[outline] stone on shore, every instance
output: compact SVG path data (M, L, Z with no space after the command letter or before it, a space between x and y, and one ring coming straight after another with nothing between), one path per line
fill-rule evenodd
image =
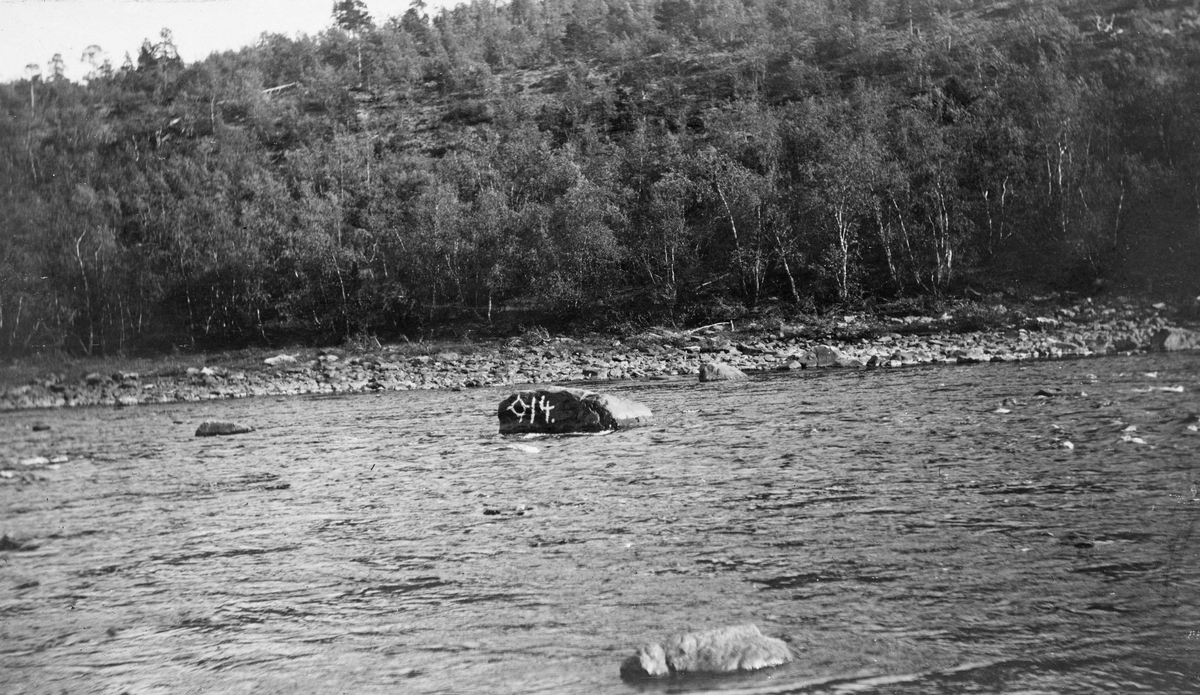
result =
M591 366L583 368L582 372L585 378L589 379L602 380L610 378L608 369L600 366Z
M296 356L281 353L278 355L264 359L264 364L271 366L277 366L289 364L293 364L297 362Z
M638 403L613 396L580 389L556 387L546 387L516 392L500 403L498 413L500 434L538 433L550 434L603 432L648 424L653 419L650 409Z
M714 381L739 380L748 378L746 374L739 369L731 365L717 362L707 362L701 366L699 374L699 381L703 382Z
M803 369L814 368L819 366L819 362L815 350L803 350L794 354L788 358L789 362L798 361Z
M953 351L951 355L959 364L970 364L983 363L992 361L993 357L979 347L973 347L966 349L958 349Z
M238 423L215 421L206 421L201 424L196 431L195 436L199 437L208 436L215 436L232 435L253 432L256 428Z
M1153 351L1176 351L1196 349L1200 348L1200 332L1174 327L1158 330L1150 339L1150 346Z
M715 674L754 670L783 664L793 660L789 648L782 640L762 635L754 624L746 624L696 632L676 634L661 643L652 643L640 647L635 654L621 663L620 674L623 679L661 678L677 674Z
M849 367L860 368L865 366L863 362L859 359L850 357L837 347L822 344L815 347L816 358L818 367Z

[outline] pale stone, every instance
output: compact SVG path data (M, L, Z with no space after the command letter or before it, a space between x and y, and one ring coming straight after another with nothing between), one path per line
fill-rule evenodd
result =
M700 367L699 380L703 382L712 381L739 380L748 378L746 374L739 369L731 365L717 362L707 362Z
M1188 350L1200 348L1200 333L1186 329L1170 327L1161 329L1152 336L1150 340L1151 349L1159 351L1175 351Z
M851 357L838 348L830 345L819 345L814 348L818 367L861 367L865 366L862 361Z
M755 625L747 624L704 631L676 634L661 643L651 643L641 647L620 666L621 677L628 679L656 678L679 674L713 674L752 670L784 664L792 660L788 645L781 640L762 635Z

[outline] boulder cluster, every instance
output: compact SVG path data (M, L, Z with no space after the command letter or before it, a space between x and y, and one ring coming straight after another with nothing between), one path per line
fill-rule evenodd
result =
M697 376L705 381L737 377L737 372L823 368L892 368L933 363L970 363L1062 358L1147 350L1200 349L1200 333L1171 324L1158 310L1135 307L1103 308L1087 303L1057 309L1046 316L1016 317L999 328L967 330L955 316L909 316L875 320L853 316L840 317L833 329L781 324L744 326L735 331L730 323L689 331L656 329L618 340L597 338L513 339L501 344L482 343L451 351L415 355L412 345L387 346L367 351L345 349L301 350L225 360L221 363L157 370L153 373L90 372L76 378L52 372L0 391L0 410L85 405L130 405L213 399L304 394L471 387Z

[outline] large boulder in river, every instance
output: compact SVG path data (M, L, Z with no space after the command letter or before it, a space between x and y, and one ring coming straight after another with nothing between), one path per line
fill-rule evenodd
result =
M754 670L783 664L793 660L789 648L782 640L762 635L754 624L745 624L704 631L676 634L663 642L644 645L621 664L620 672L623 679L659 678L679 674L715 674Z
M1175 351L1196 349L1200 348L1200 333L1182 328L1168 327L1160 330L1153 335L1150 340L1151 349L1159 351Z
M638 403L617 397L579 389L555 387L543 388L516 392L501 402L498 408L500 434L540 433L553 434L602 432L648 424L653 419L650 409Z
M708 362L701 365L699 376L699 381L704 382L713 381L736 380L748 379L746 374L736 367L726 364L718 362Z

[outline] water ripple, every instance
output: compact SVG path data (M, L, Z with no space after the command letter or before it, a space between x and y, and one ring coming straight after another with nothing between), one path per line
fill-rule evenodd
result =
M606 436L506 439L494 433L498 389L267 399L10 414L1 419L0 531L9 539L0 551L0 664L13 691L179 691L509 693L729 692L750 693L1193 692L1200 673L1200 558L1195 551L1200 502L1197 461L1200 356L1186 354L872 372L787 372L724 385L676 381L614 384L609 390L650 405L658 418L653 426ZM637 685L620 682L616 667L635 644L675 631L750 621L790 642L798 659L784 668L737 678L696 678ZM197 421L244 420L258 429L235 439L193 438ZM1184 391L1154 389L1148 371ZM1035 395L1049 386L1062 389L1054 398Z

